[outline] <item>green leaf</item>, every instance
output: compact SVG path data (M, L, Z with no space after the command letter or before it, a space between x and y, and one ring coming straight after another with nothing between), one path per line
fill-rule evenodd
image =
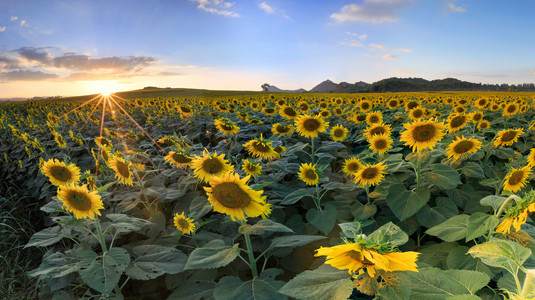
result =
M147 225L149 225L152 223L149 221L144 219L133 217L128 216L124 214L108 214L105 216L113 222L106 224L110 227L115 228L118 233L126 233L138 230L142 228Z
M175 248L156 245L141 245L135 247L132 249L135 259L130 264L125 271L127 275L136 280L146 280L155 278L165 273L174 274L181 273L187 260L187 256L179 250Z
M439 237L441 239L447 242L451 242L459 240L465 238L466 234L469 216L462 214L461 215L455 216L442 223L431 228L426 231L427 234Z
M325 234L327 234L334 228L337 218L337 213L336 208L332 205L328 204L322 211L318 211L317 209L313 208L309 209L306 214L306 220L309 222Z
M491 270L489 266L485 265L480 259L475 258L468 254L469 247L464 246L458 246L450 251L447 258L447 265L449 269L453 269L470 270L481 272L486 274L490 276L494 278L495 272Z
M305 245L315 241L321 240L327 238L323 236L311 235L292 235L290 236L285 236L277 237L272 239L272 243L273 247L295 247Z
M423 174L423 178L425 178L427 182L445 190L454 189L458 185L462 183L460 179L460 175L455 169L447 165L441 164L434 164L432 170Z
M361 233L361 223L357 221L352 222L342 223L338 224L338 225L341 229L345 237L353 239L358 235Z
M277 291L284 285L284 281L280 281L273 279L283 271L279 269L268 269L261 272L260 276L244 282L239 277L231 276L227 276L220 279L213 292L213 295L216 300L284 300L288 298Z
M453 243L443 242L443 243L427 245L425 246L419 251L421 254L418 258L419 262L438 268L447 269L447 259L451 251L459 245L457 243Z
M78 256L74 249L70 249L65 252L54 252L49 255L45 255L42 260L41 264L38 268L28 272L28 275L34 277L39 276L41 280L48 278L57 278L65 276L74 272L76 272L81 268L78 264L81 260Z
M531 255L531 250L522 246L516 242L503 240L493 240L488 242L476 245L469 249L468 253L469 253L474 257L481 259L486 264L490 266L503 268L508 270L510 272L515 274L522 265Z
M377 211L377 206L374 204L363 204L357 201L351 206L351 212L353 216L354 216L356 220L365 220L369 218L374 215Z
M287 205L291 205L296 203L303 198L308 196L312 196L315 192L315 188L303 188L295 191L287 195L280 203L280 204Z
M266 232L282 232L293 233L294 231L286 226L277 222L267 219L258 221L255 225L250 225L246 224L239 227L239 231L241 234L260 235L264 234Z
M346 270L340 270L327 265L323 265L315 270L302 272L285 284L279 291L280 293L299 299L315 300L318 299L335 299L337 300L348 299L354 289L350 276Z
M92 260L88 267L80 271L79 273L83 281L92 288L105 295L105 296L109 296L112 292L130 261L130 257L124 248L115 247L110 249L102 254L101 256L96 256L96 253L90 253L93 251L86 251L87 254L85 258L86 263L92 259Z
M469 217L468 222L466 238L467 242L471 240L475 239L487 233L498 225L499 219L495 216L480 212L477 212Z
M448 300L481 300L481 298L479 296L467 294L463 294L465 295L458 295L445 298Z
M397 247L406 243L409 238L407 234L400 228L391 222L389 222L376 230L370 234L367 238L379 244L388 244L393 247Z
M395 184L390 187L386 198L387 204L390 208L396 217L402 221L414 215L429 201L430 197L430 191L426 188L422 187L416 188L413 190L407 190L403 184Z
M448 198L439 197L436 201L437 202L435 207L431 207L428 205L424 205L420 211L416 215L418 222L425 227L430 228L444 222L448 219L454 216L459 214L456 204Z
M318 149L319 152L332 152L347 148L345 145L339 142L331 141L323 141L322 140L321 145Z
M498 211L500 206L501 206L506 199L506 197L503 197L494 195L490 195L485 197L480 200L480 204L485 206L489 206L493 207L494 211Z
M200 299L208 300L213 299L212 294L216 284L212 281L202 280L198 280L193 278L181 283L178 288L174 290L172 294L166 300L202 300Z
M492 177L494 178L489 178L478 181L480 182L478 183L484 186L495 188L499 186L502 181L503 180L497 177Z
M341 183L343 182L329 182L327 183L322 185L321 188L325 190L331 190L338 189L346 191L352 191L356 189L357 187L357 185L355 183L351 182Z
M488 284L491 278L486 274L481 272L468 270L446 270L445 273L449 275L460 285L461 285L468 290L470 294L473 294Z
M203 247L195 249L190 255L183 270L198 269L209 269L222 267L230 263L236 259L239 254L239 244L237 243L232 246L226 246L223 240L218 239L210 242Z
M473 162L468 162L461 170L462 173L467 177L476 178L480 179L485 178L484 170L483 169L480 164Z
M62 239L66 236L65 230L60 226L54 226L45 229L36 233L32 236L28 242L24 247L25 248L33 246L39 246L43 247L48 246L54 244Z

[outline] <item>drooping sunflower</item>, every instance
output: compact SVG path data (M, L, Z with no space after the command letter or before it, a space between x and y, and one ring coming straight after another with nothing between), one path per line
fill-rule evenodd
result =
M234 220L246 220L247 217L259 217L266 218L271 212L271 205L266 202L266 196L262 196L263 192L254 190L246 184L249 176L240 179L238 174L228 173L221 177L214 177L210 182L210 187L204 187L207 193L208 200L212 206L214 211L229 215Z
M117 155L113 155L109 162L109 167L115 171L115 177L124 184L132 186L133 184L133 174L131 168L131 163L126 161L124 158Z
M293 134L294 128L292 125L283 125L279 123L276 123L272 125L272 127L271 132L276 135L284 136Z
M517 141L519 137L520 136L524 133L523 128L520 128L516 129L510 129L502 130L498 132L493 144L496 147L510 146L514 144L513 143Z
M373 279L379 269L387 272L402 271L411 271L418 272L416 262L417 258L420 253L416 252L391 252L381 253L374 249L370 249L359 243L346 242L345 244L329 247L321 247L316 250L315 256L326 256L325 263L342 270L347 270L353 275L361 274L365 270Z
M190 166L191 162L193 161L193 157L183 152L179 151L180 152L170 151L168 155L164 156L165 161L166 161L172 165L179 168L184 167Z
M517 114L519 110L519 106L517 103L513 102L512 103L508 103L504 108L502 112L502 115L505 117L511 117L516 114Z
M217 155L217 151L213 153L215 154L211 154L205 149L202 156L196 156L192 162L191 162L190 166L194 171L195 176L202 181L207 183L217 177L220 177L226 174L226 173L233 172L233 168L228 161L224 159L225 154Z
M286 147L282 146L278 146L274 148L274 151L278 154L278 158L280 158L282 156L282 152L283 154L286 150Z
M329 123L319 116L315 116L301 115L295 121L295 125L299 134L307 138L314 138L318 137L319 133L326 132L329 125Z
M60 186L57 193L58 198L62 203L66 210L73 213L75 218L78 219L87 218L94 219L95 215L101 215L99 209L104 209L100 195L98 195L97 191L89 191L86 185L79 186L72 184L74 185Z
M292 120L296 118L299 115L297 111L295 111L292 107L285 105L279 109L279 114L284 118L288 120Z
M455 160L463 158L471 154L477 152L481 148L482 142L474 138L467 138L460 136L447 147L447 156Z
M483 120L478 123L477 128L481 130L489 129L490 127L490 122L486 120Z
M319 182L319 177L317 173L315 165L313 165L310 163L302 163L300 167L298 174L299 178L300 179L308 185L313 186L313 185L317 185Z
M54 138L57 144L60 148L66 148L67 145L66 144L65 140L64 140L62 135L56 132L54 132Z
M97 137L95 138L95 142L100 148L104 148L111 149L113 146L112 142L108 139L104 137Z
M371 137L368 141L370 150L380 155L386 153L390 148L391 150L392 146L393 141L390 136L383 134L378 134L380 135L375 135Z
M44 175L48 177L52 184L59 186L64 186L78 183L80 179L80 170L75 164L71 164L67 165L63 162L56 159L51 159L42 163L41 171Z
M512 168L509 174L505 178L503 190L510 191L514 193L518 191L527 184L528 181L531 174L531 166L527 166L518 169Z
M460 114L453 114L448 117L447 124L448 132L454 132L458 131L466 125L470 120L470 119L468 115Z
M386 173L384 171L387 167L383 162L371 165L363 165L361 169L356 173L355 177L355 181L360 187L371 186L375 185L379 183L383 180Z
M417 121L410 123L404 123L403 126L407 129L401 133L400 141L405 142L404 146L405 145L412 147L412 152L417 152L421 151L426 148L428 148L432 150L436 143L441 140L445 133L444 131L445 125L441 122L437 122L434 120L428 120L424 121Z
M376 124L381 124L383 121L383 115L381 111L374 111L372 112L368 112L366 116L366 122L368 125L369 126Z
M524 194L520 200L509 206L505 210L505 219L496 227L496 231L505 234L510 234L512 225L517 233L521 230L521 225L527 222L527 217L531 214L535 212L535 194L534 190Z
M242 164L242 169L245 173L247 175L252 176L256 176L261 174L262 167L260 164L260 163L248 160L244 160Z
M264 140L262 134L261 134L259 138L251 140L243 145L253 157L259 157L266 160L276 159L278 156L270 142Z
M353 176L363 167L363 165L359 159L355 157L352 157L345 160L342 169L343 172L348 175Z
M180 215L176 212L173 219L175 227L184 234L190 234L195 231L196 227L192 218L189 218L184 215L184 211Z
M341 125L337 125L330 129L330 131L331 139L334 141L340 142L346 139L348 134L348 129L345 127Z
M215 125L219 132L221 132L225 135L231 136L237 134L240 128L239 126L238 126L233 122L225 118L219 118L214 121L214 125Z
M380 124L376 124L368 127L364 130L364 133L363 133L367 140L371 139L374 135L378 135L383 134L390 136L391 134L391 126L387 124L381 123Z

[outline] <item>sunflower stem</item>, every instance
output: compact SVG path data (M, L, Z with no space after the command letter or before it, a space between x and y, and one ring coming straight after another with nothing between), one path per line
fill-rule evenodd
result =
M417 188L421 187L420 186L420 164L419 160L417 160L416 165L416 170L415 170L417 182Z
M255 259L252 247L250 236L249 234L244 234L246 244L247 248L248 258L249 256L249 265L250 267L254 278L258 277L258 273L256 263L256 259Z
M97 218L95 219L97 234L98 232L98 240L101 246L103 253L107 251L107 249L103 233L102 232L102 231L99 219Z
M369 185L366 185L365 188L366 193L367 197L367 205L370 205L371 204L369 194Z
M504 201L497 212L495 216L498 218L500 217L502 213L505 208L505 206L509 203L511 199L520 200L522 199L519 196L512 194Z
M321 201L321 199L319 195L319 185L317 184L315 185L316 193L315 201L318 211L322 212L320 211L322 211L320 203Z
M532 291L535 286L535 269L530 269L532 270L527 270L526 275L524 282L523 287L520 293L520 297L526 297L530 295Z
M315 164L315 154L314 143L314 139L313 137L309 138L311 139L311 160L312 164Z

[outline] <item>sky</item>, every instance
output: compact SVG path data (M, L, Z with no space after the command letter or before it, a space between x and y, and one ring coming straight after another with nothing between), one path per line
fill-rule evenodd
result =
M372 82L391 77L420 77L430 80L451 77L473 82L518 84L535 82L535 17L535 1L527 0L504 1L490 0L239 0L232 1L218 0L0 0L0 97L68 96L139 89L147 86L231 90L260 90L263 82L285 89L311 88L327 79L337 82Z

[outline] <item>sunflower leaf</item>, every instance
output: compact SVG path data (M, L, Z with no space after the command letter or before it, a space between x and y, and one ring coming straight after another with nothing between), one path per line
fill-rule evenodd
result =
M489 232L489 230L496 227L499 223L499 219L495 216L480 212L476 212L469 217L468 222L467 230L466 241L472 240L484 234Z
M453 168L447 165L441 164L434 164L432 170L423 174L423 178L425 178L427 182L436 186L442 189L447 190L454 189L457 185L461 184L460 176L458 172Z
M284 282L273 279L283 271L279 269L266 269L257 277L244 282L238 277L232 276L228 276L221 278L214 288L213 295L216 300L284 300L288 298L277 291L284 285Z
M218 239L211 241L203 247L195 249L189 256L185 266L183 270L198 269L207 269L218 268L227 265L233 261L238 257L240 250L238 242L232 246L226 246L223 240Z
M259 220L256 224L252 225L243 225L239 227L239 232L242 234L263 235L266 232L282 232L293 233L294 231L286 226L277 222L267 219L265 220Z
M165 273L174 274L182 272L184 266L187 260L187 256L179 250L172 247L168 247L156 245L141 245L133 248L133 253L136 258L133 260L125 271L127 275L133 279L140 280L146 280L155 278Z
M79 273L83 281L92 288L105 295L105 296L109 296L119 281L121 276L128 265L130 261L130 257L126 250L122 248L116 247L110 249L102 254L101 256L95 256L94 252L91 255L87 256L86 263L93 259L90 263L87 268L83 269Z
M412 216L418 212L430 199L430 191L426 188L422 187L418 187L412 190L407 190L404 184L393 184L389 189L388 194L386 198L387 204L390 208L396 217L402 221Z
M59 241L65 237L67 233L65 231L63 227L59 226L53 226L40 231L36 233L32 236L28 242L24 247L25 248L33 246L39 246L43 247L52 245Z
M311 223L315 227L327 235L334 227L337 219L337 212L336 208L332 205L328 204L322 211L318 211L317 209L313 208L309 209L306 214L306 220Z
M340 270L327 265L323 265L317 269L300 273L282 287L279 291L280 293L299 299L313 300L314 299L348 299L352 293L354 287L349 274L346 270Z
M511 273L516 274L524 262L531 256L532 252L531 250L522 246L516 242L496 239L491 241L476 245L469 249L468 253L472 255L473 257L481 259L484 263L490 266L503 268L508 270Z
M295 247L305 245L313 242L319 240L327 238L323 236L311 235L292 235L290 236L285 236L277 237L272 239L272 243L273 247Z

